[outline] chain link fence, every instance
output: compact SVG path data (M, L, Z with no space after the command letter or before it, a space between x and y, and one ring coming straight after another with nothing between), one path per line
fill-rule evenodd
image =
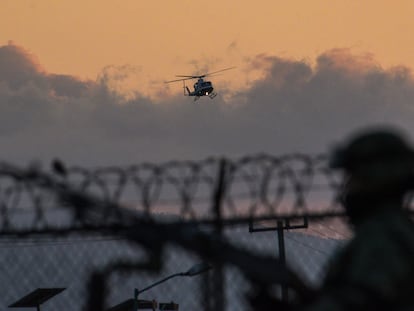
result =
M115 237L75 235L66 237L21 238L0 241L0 249L3 267L0 276L2 287L1 304L5 307L37 288L63 287L67 289L43 305L41 310L80 310L85 307L88 295L88 285L91 272L101 269L112 263L124 261L139 262L145 257L144 251L126 240ZM113 306L133 297L134 288L143 288L171 274L186 271L194 264L203 261L197 255L179 247L169 246L163 251L163 268L155 273L143 271L123 272L113 272L108 279L108 295L106 299L108 306ZM315 286L321 281L324 271L323 267L333 251L345 241L329 237L305 233L315 227L311 225L305 232L285 232L286 261L288 265ZM172 279L140 295L140 299L179 303L181 310L202 309L206 302L204 283L206 279L204 275L189 278L183 277ZM249 233L247 226L237 226L225 230L225 234L230 242L241 246L251 253L260 254L279 255L278 238L276 231ZM226 310L247 310L245 296L249 291L249 282L237 268L226 265L224 276L225 302ZM211 294L214 294L214 288L210 288Z
M288 267L302 277L309 286L318 286L323 278L324 267L332 253L351 236L336 199L341 179L327 168L324 156L313 157L298 155L279 157L261 155L232 161L225 159L210 159L200 162L173 162L161 165L145 164L121 168L68 168L58 162L54 163L52 171L35 168L18 168L6 163L0 166L0 247L2 266L0 277L2 292L0 303L4 309L37 288L65 288L65 290L41 305L41 310L106 310L134 297L134 289L142 289L168 276L186 271L195 264L206 260L213 266L211 270L193 277L178 276L140 294L138 299L178 303L180 310L249 310L246 296L254 285L251 279L263 278L262 274L271 279L273 265L264 265L256 278L255 271L246 271L255 257L267 264L269 258L275 259L274 266L276 272L282 253ZM96 296L91 277L98 271L105 289ZM242 258L246 253L251 257Z

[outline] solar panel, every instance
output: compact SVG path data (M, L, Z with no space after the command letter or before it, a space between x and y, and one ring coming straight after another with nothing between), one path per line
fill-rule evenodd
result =
M11 308L19 308L36 307L39 311L39 306L51 298L63 291L66 288L38 288L18 300L9 306Z

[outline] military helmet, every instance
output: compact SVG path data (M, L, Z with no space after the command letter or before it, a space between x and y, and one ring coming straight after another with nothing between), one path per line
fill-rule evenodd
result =
M331 168L344 170L347 173L356 175L367 181L376 184L399 184L403 183L407 187L407 182L414 185L414 150L411 148L402 134L395 130L383 128L369 130L360 133L350 138L347 143L335 150L330 160L330 164Z

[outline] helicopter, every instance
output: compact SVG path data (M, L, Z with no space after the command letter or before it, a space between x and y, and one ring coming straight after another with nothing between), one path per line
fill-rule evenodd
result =
M164 83L170 83L174 82L183 81L184 96L193 96L195 101L199 99L199 98L203 96L207 96L212 99L218 95L214 92L214 88L211 81L204 80L205 77L210 76L214 74L236 68L234 67L231 67L220 70L200 75L176 75L176 77L180 77L182 79L171 80ZM191 91L187 85L186 87L185 81L192 79L197 79L193 86L194 90L195 91Z

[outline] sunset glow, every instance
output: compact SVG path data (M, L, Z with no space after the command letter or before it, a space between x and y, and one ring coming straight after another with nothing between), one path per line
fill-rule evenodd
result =
M4 157L24 162L34 159L43 160L58 157L73 163L94 164L136 163L140 161L161 161L175 159L199 159L214 155L238 156L257 153L321 152L356 127L389 123L414 133L414 105L414 40L410 30L414 28L414 1L361 1L351 0L277 1L271 0L241 1L212 0L205 2L185 0L166 1L162 0L146 1L129 0L109 1L0 0L0 142ZM210 78L217 96L211 100L207 95L195 102L193 98L183 96L182 82L167 84L163 82L176 79L176 75L199 75L230 67L237 67ZM195 81L189 80L186 85L191 89Z
M238 65L239 71L216 79L243 84L257 76L247 71L250 59L259 54L273 55L313 62L317 55L333 48L347 48L356 53L371 53L382 66L388 67L402 64L414 68L414 40L410 31L414 26L414 3L410 1L350 1L336 0L327 2L322 0L308 1L232 1L210 0L207 5L188 0L166 1L137 1L133 0L111 1L90 0L86 1L25 0L20 1L6 0L0 3L0 44L6 44L10 40L34 54L45 69L53 73L74 75L83 79L95 80L105 67L127 65L134 69L133 78L139 90L158 87L160 82L173 78L177 74L193 74Z

